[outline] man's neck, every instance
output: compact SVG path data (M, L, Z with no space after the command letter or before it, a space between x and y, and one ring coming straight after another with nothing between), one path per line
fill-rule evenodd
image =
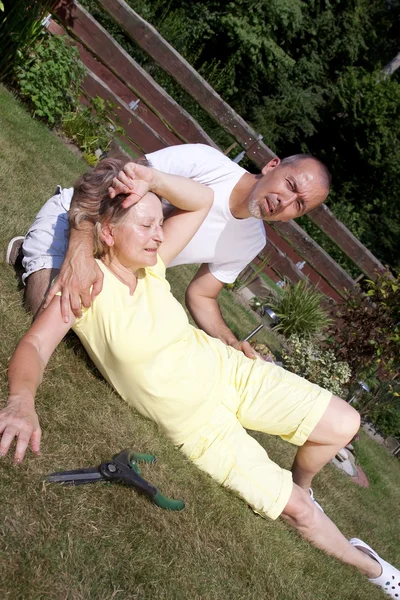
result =
M245 173L240 179L233 189L229 199L229 207L233 216L238 219L244 219L250 217L251 215L248 208L248 197L261 175L256 175L248 173Z

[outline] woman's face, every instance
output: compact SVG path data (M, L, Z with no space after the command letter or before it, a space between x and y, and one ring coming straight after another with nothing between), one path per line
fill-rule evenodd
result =
M120 263L126 267L133 270L144 267L153 266L157 263L157 251L160 245L164 240L164 236L162 228L163 220L162 206L159 198L152 193L147 193L138 203L129 209L123 221L114 226L111 226L114 240L113 253Z

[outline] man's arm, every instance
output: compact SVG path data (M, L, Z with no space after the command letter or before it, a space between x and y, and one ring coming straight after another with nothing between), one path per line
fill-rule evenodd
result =
M81 301L84 307L90 307L91 303L100 292L103 284L103 275L93 257L93 223L84 220L79 229L71 227L70 232L68 249L58 277L55 283L51 288L44 304L44 309L50 304L56 294L61 292L61 311L64 321L68 323L70 316L70 307L77 318L81 316Z
M223 283L221 282L212 275L207 264L203 264L198 271L186 290L186 304L193 318L198 326L211 336L219 339L227 345L231 346L241 351L250 358L255 358L257 355L248 342L240 342L235 336L224 321L217 300L219 294L223 287Z

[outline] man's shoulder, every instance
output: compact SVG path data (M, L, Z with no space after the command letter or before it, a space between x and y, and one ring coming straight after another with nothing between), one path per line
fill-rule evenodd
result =
M222 173L242 174L246 172L244 169L235 163L216 148L202 144L182 144L184 145L171 146L147 155L146 156L154 168L168 172L182 175L194 178L200 178L205 175Z

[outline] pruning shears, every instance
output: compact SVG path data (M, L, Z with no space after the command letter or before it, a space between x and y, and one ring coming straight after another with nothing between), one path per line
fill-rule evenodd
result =
M79 485L101 481L105 481L119 483L134 487L137 491L146 495L158 506L162 508L177 511L182 510L186 504L181 500L169 499L162 494L156 487L141 476L138 462L154 464L157 459L151 454L145 454L137 453L130 449L124 449L120 453L115 455L111 460L103 463L100 466L52 473L46 476L46 481L53 483L62 483L66 485Z

